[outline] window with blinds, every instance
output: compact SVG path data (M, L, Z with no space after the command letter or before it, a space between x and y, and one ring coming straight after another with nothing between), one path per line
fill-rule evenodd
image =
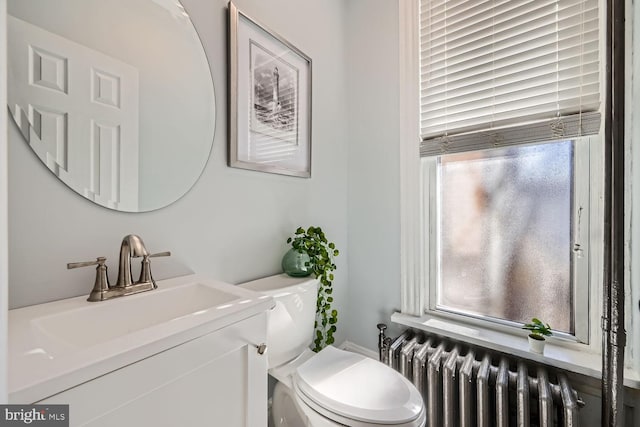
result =
M597 133L600 127L599 26L598 1L591 0L420 0L420 11L421 155L425 156L484 148L495 146L558 140Z
M603 66L600 50L599 0L420 0L419 21L420 86L421 230L427 230L422 240L424 312L456 322L490 324L518 334L520 326L535 316L547 320L561 336L584 343L590 342L589 259L590 225L599 212L593 208L601 187L594 161L602 147L600 137L600 70Z

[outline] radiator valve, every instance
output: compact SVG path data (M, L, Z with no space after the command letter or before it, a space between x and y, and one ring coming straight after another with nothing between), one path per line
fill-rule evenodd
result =
M379 339L378 343L379 353L379 360L383 363L388 364L389 349L391 342L391 338L386 337L385 332L387 328L387 325L383 323L380 323L376 325L379 330Z

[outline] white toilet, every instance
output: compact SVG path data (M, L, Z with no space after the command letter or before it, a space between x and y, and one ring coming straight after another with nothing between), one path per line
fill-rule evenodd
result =
M370 358L330 346L316 354L308 348L312 341L317 297L317 280L306 278L293 278L283 274L245 283L240 286L270 295L276 300L276 305L269 314L267 337L267 349L269 372L278 382L273 393L272 410L274 425L279 427L370 426L423 427L427 421L422 397L412 383L390 367Z

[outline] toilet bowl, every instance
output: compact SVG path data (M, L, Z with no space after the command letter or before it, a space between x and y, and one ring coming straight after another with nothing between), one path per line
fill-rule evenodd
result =
M272 418L276 427L327 427L342 426L359 427L372 426L423 427L427 421L422 397L414 385L398 372L377 361L362 355L328 346L317 354L308 349L313 337L318 281L314 279L294 278L284 275L278 275L246 283L239 286L270 295L275 299L276 305L268 314L267 337L267 349L269 374L277 380L272 399Z

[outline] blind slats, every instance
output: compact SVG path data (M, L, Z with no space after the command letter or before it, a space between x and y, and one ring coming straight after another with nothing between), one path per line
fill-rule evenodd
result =
M598 18L595 12L591 15L575 16L565 19L559 19L555 16L545 16L535 20L519 21L509 21L500 26L490 22L488 26L478 26L471 29L465 28L452 32L450 27L445 27L441 29L433 29L428 39L421 38L422 42L427 41L434 47L441 46L445 44L450 48L457 48L471 42L478 44L499 44L510 40L515 36L529 35L531 31L546 34L561 33L558 29L570 30L575 27L583 28L587 30L597 29Z
M589 74L584 74L584 78L579 85L572 86L575 81L569 77L564 79L552 74L532 76L528 78L526 73L521 76L514 75L512 79L503 78L499 85L492 85L490 81L482 84L468 85L455 91L443 91L438 94L423 97L423 105L426 111L430 112L443 103L448 108L471 102L485 102L489 96L494 100L516 93L516 99L521 99L521 86L527 84L529 92L529 96L535 94L547 95L549 91L557 91L556 98L560 99L562 94L570 91L579 97L587 86L592 86L598 83L598 70L594 70ZM567 74L575 70L567 69Z
M521 57L514 57L511 63L494 62L486 63L481 62L475 63L467 63L465 67L454 67L424 68L421 73L422 78L430 78L432 86L422 89L427 90L434 87L434 93L439 80L451 83L453 88L458 80L466 79L471 83L478 81L506 78L511 75L529 71L539 74L547 70L562 72L568 68L580 66L588 70L598 67L598 52L596 47L590 52L574 52L573 48L562 51L562 59L558 61L558 52L530 52L530 58L525 54ZM534 65L529 59L535 60Z
M507 51L511 47L526 43L535 43L545 45L552 41L560 45L571 43L575 43L575 39L587 41L597 40L598 34L597 19L593 22L567 22L565 27L557 30L555 22L542 26L537 26L530 29L519 27L501 39L491 35L487 36L481 32L459 39L453 40L446 36L438 37L437 33L432 35L436 38L421 40L422 53L429 54L435 52L447 52L449 57L456 55L462 55L471 51L490 46L497 57L501 51ZM486 29L486 33L490 33L492 29Z
M598 0L421 0L420 5L420 88L422 153L441 152L441 147L431 151L424 148L425 144L437 145L443 136L447 141L447 149L451 150L452 136L472 132L491 132L496 128L513 128L525 123L555 120L559 117L598 111L600 104L600 90L599 17ZM579 131L598 132L599 126L593 126L599 115L590 115L590 127L576 126ZM510 137L521 136L523 132L509 132ZM531 134L527 133L526 141L531 141Z

